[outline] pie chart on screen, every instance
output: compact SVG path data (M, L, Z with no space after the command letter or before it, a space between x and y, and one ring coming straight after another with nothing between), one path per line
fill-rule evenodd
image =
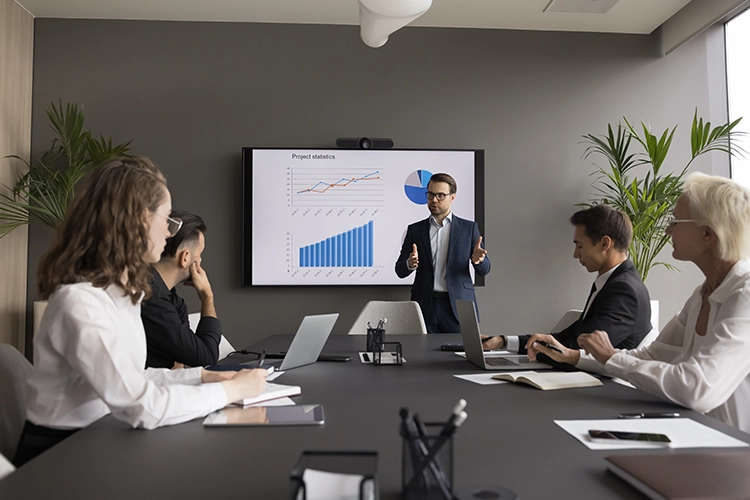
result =
M422 205L427 204L426 194L428 184L433 174L426 170L418 170L411 173L406 179L404 187L405 193L409 200L415 204Z

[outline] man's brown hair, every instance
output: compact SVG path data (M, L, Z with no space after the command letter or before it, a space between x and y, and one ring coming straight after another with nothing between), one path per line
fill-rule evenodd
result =
M457 192L457 187L456 182L453 177L446 173L436 173L432 175L428 184L433 182L437 183L442 182L448 184L450 189L450 193L448 194L453 194Z
M592 242L597 243L605 236L609 236L613 243L615 248L626 253L632 239L632 224L628 216L624 212L617 210L606 204L598 204L587 209L581 210L573 214L570 218L571 225L583 225L586 236L592 240Z

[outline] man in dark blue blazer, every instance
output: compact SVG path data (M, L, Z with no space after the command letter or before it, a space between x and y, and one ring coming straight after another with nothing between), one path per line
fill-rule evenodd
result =
M404 278L416 270L416 276L411 291L411 300L419 303L429 333L460 333L460 326L457 317L456 300L471 300L476 304L474 287L469 270L469 263L474 267L476 274L483 276L490 272L491 264L483 245L478 226L475 222L459 218L452 214L451 205L456 195L456 182L450 175L443 173L433 174L428 184L426 195L431 216L408 227L399 258L395 265L395 272L400 278Z

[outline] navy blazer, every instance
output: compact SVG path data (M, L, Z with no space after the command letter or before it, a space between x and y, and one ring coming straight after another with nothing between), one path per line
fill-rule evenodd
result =
M606 331L613 346L618 349L635 349L651 329L651 316L650 299L648 291L632 262L628 258L615 270L591 303L587 312L574 323L565 329L552 335L562 344L571 349L580 349L577 340L580 334L601 330ZM519 353L526 353L525 345L530 336L520 336Z
M456 300L471 300L476 304L474 287L469 270L473 250L480 236L478 225L474 222L453 215L447 258L446 272L448 292L453 313L458 317L456 309ZM430 241L430 223L428 218L408 226L401 251L395 266L395 272L401 278L407 277L411 272L407 266L407 261L412 251L412 245L416 244L420 258L411 292L411 300L418 302L425 318L428 318L431 310L434 281L434 271ZM484 261L474 267L476 274L483 276L490 272L491 266L490 259L486 255Z

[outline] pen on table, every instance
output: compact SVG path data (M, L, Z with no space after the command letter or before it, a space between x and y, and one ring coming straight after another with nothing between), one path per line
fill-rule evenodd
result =
M563 352L561 349L554 345L550 344L546 342L537 340L536 343L549 349L559 353L562 354Z
M618 418L625 419L656 418L675 418L681 415L677 412L646 412L644 413L622 413L618 415Z
M265 349L264 348L259 357L258 364L258 368L262 367L263 363L267 353L267 350Z

